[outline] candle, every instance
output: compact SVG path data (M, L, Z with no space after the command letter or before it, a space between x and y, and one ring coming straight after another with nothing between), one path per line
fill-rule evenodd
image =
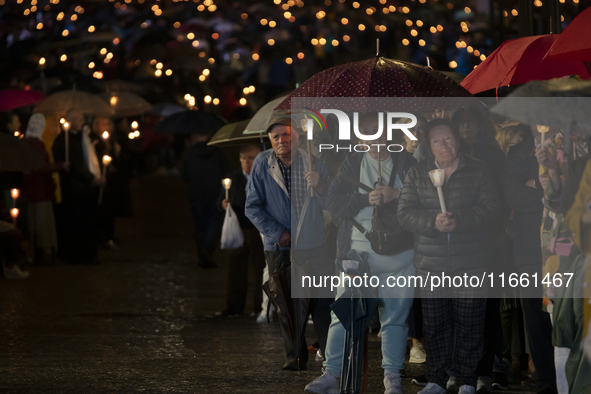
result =
M12 208L10 211L11 217L13 218L13 222L16 226L16 220L19 214L19 209L17 208Z
M104 178L106 175L106 171L109 164L111 163L112 159L110 156L106 155L105 154L102 158L102 162L103 166L102 175ZM98 203L101 204L104 191L104 186L101 186L99 193L99 198Z
M430 177L434 185L437 189L439 199L442 212L443 213L447 212L443 195L442 190L442 186L444 182L445 173L443 169L437 169L429 172Z
M110 135L108 131L104 131L102 134L102 138L105 140L107 140L108 139Z
M548 126L538 125L536 126L538 131L541 135L541 144L543 147L545 140L545 133L549 131L549 127Z
M222 180L222 183L225 189L225 198L228 199L229 199L229 191L232 182L230 178L227 178Z
M134 129L134 130L138 128L139 126L138 122L137 121L133 121L131 125L132 129Z
M65 159L66 163L69 163L69 130L70 126L68 122L66 120L63 124L63 126L65 134Z
M11 189L11 194L12 198L16 200L20 195L20 190L15 188Z

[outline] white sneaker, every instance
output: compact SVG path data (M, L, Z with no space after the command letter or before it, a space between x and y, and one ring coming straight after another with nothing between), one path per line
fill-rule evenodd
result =
M11 268L7 268L4 264L3 267L3 274L6 279L24 279L28 278L30 274L26 271L22 271L18 266L19 265L14 264Z
M459 393L457 394L475 394L475 389L473 386L467 385L462 385L459 389Z
M437 384L435 383L428 383L425 388L418 393L419 394L446 394L446 390Z
M454 376L450 376L447 383L446 388L448 392L453 393L458 393L459 389L456 382L456 377Z
M492 394L493 392L491 378L486 376L479 376L478 378L476 392L480 394Z
M420 364L426 362L426 352L423 343L418 343L417 345L412 348L410 352L409 363L416 363Z
M315 361L319 362L323 362L325 360L321 349L318 349L316 354L315 357Z
M311 394L339 394L340 390L338 378L333 375L327 371L323 368L322 370L323 374L308 384L305 388L305 392Z
M385 374L384 381L383 380L385 389L384 394L403 394L402 384L400 375L401 374L397 373L390 372Z

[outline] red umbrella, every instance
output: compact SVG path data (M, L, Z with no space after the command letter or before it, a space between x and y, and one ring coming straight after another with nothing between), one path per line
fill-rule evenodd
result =
M40 92L33 90L0 90L0 111L6 111L34 104L39 102L46 97Z
M306 106L313 107L320 105L330 105L330 98L336 98L333 105L341 110L362 111L370 109L375 111L385 110L374 105L378 102L373 98L386 97L401 98L399 110L403 109L408 110L419 107L425 110L425 102L420 100L413 100L408 98L427 97L472 97L470 93L444 74L430 68L412 63L380 57L341 65L323 71L311 77L290 94L277 106L275 110L291 110L292 98L303 98L296 101ZM383 104L387 106L386 110L392 110L392 100L386 100ZM342 98L356 98L348 101L344 109Z
M591 75L582 61L555 60L542 62L546 53L559 36L550 34L546 35L524 37L505 41L483 62L462 81L461 85L474 94L491 89L495 89L501 86L505 86L524 83L534 80L546 80L571 75L577 75L584 79L591 79Z
M591 61L591 41L588 39L591 34L591 8L587 8L576 17L565 29L558 37L554 43L546 53L545 59L562 60L568 60Z

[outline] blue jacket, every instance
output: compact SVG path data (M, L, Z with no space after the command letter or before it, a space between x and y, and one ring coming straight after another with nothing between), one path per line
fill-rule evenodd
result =
M324 191L328 190L329 182L327 176L327 169L322 161L313 156L313 165L321 177L322 187L316 191L314 199L308 194L303 206L299 221L295 220L291 203L277 159L271 148L257 155L252 167L250 180L247 185L247 196L245 210L246 215L254 225L264 236L264 250L269 251L274 251L283 231L287 230L292 236L292 247L299 250L316 248L321 246L325 243L324 234L324 222L321 214L317 214L324 206ZM308 156L304 150L299 149L304 165L304 170L308 172Z

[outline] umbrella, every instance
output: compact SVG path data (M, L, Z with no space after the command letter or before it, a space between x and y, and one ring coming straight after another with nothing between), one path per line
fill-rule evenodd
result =
M591 61L591 42L587 39L591 34L591 8L588 8L583 11L573 20L570 23L558 37L545 55L544 60L548 59L561 60L568 60Z
M34 111L46 114L53 114L57 116L64 116L69 109L74 108L81 110L85 115L96 116L110 116L115 114L114 110L98 96L84 92L73 90L62 91L52 94L40 103Z
M305 335L305 330L307 322L309 300L304 298L291 298L291 267L285 267L282 265L275 273L271 275L268 281L263 284L263 289L275 307L284 335L284 339L290 342L290 345L293 346L294 354L288 356L293 356L298 359L298 368L301 366L300 359L303 354L307 353Z
M274 112L274 108L282 102L287 96L283 96L269 102L259 109L251 119L244 130L244 134L261 134L266 132L268 122L271 116Z
M20 172L40 170L46 166L46 163L40 154L30 145L24 141L9 135L0 134L0 171L7 172L12 171L16 171Z
M156 125L153 131L154 133L181 134L199 134L206 135L213 134L227 123L224 119L210 112L191 110L187 110L167 117Z
M341 376L341 392L352 393L361 393L361 375L363 362L365 331L379 304L379 300L369 294L362 287L348 287L340 297L331 304L331 308L346 330ZM367 252L359 252L352 249L347 256L346 260L359 262L359 266L355 269L345 267L342 259L337 260L337 266L344 274L359 276L370 272L367 260L368 256Z
M392 100L377 101L370 98L383 97L400 98L397 110L425 110L425 100L412 101L408 98L423 97L469 98L471 94L455 82L441 73L428 67L407 62L380 57L376 57L371 59L345 64L328 69L316 74L304 82L275 108L279 110L289 110L292 106L292 98L300 98L296 101L303 106L308 107L330 106L346 111L380 111L392 109ZM454 106L465 106L455 100L445 99L446 104ZM430 101L438 108L441 104L441 100ZM343 104L342 98L355 98L350 100Z
M585 79L590 79L591 77L583 62L579 61L558 60L542 62L545 54L558 37L558 35L545 35L524 37L505 41L484 61L462 81L461 85L473 94L498 87L524 83L534 80L546 80L571 75L577 75Z
M140 115L152 109L152 105L141 97L134 93L128 92L106 92L98 95L101 99L110 104L112 108L115 112L116 116L123 117L135 116Z
M498 104L492 108L492 112L513 118L528 124L539 124L566 130L573 126L581 130L591 133L591 116L589 110L591 106L591 81L585 81L574 79L554 79L547 81L531 81L518 88L507 97L500 100Z
M163 103L159 103L154 105L153 105L152 109L147 114L156 115L162 117L167 117L176 113L182 112L187 109L175 104Z
M243 134L244 129L251 120L250 118L239 122L228 124L219 129L207 145L220 145L225 146L240 145L250 143L264 143L263 138L269 138L263 134L255 135L247 135Z
M34 90L0 90L0 111L6 111L34 104L44 99L45 97L42 93Z

